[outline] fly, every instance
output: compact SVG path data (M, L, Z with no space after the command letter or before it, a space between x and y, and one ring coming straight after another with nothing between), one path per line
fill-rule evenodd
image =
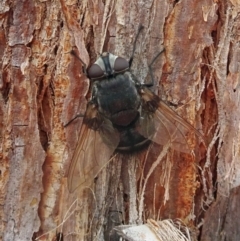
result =
M73 155L68 175L68 187L70 192L73 192L78 186L89 183L107 163L115 150L121 152L132 152L137 150L146 146L152 141L161 145L166 145L170 140L172 149L190 154L191 150L186 140L186 135L189 131L194 132L197 136L202 137L201 133L169 107L154 93L148 88L154 84L142 84L130 71L133 59L137 39L139 34L143 27L141 26L135 39L132 55L129 61L124 58L117 56L107 52L102 53L93 65L86 69L85 65L82 60L78 57L83 65L83 70L91 81L91 98L88 103L82 126L80 131L78 143ZM162 50L153 60L149 66L150 71L157 57L165 50Z

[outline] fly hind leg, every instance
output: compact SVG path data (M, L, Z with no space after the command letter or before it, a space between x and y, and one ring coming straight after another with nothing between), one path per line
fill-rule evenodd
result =
M88 127L94 130L98 130L101 125L103 121L103 120L100 114L99 113L97 104L94 103L94 101L89 101L87 107L85 115L81 114L79 114L77 115L66 124L63 126L66 127L70 124L76 119L80 117L82 117L84 118L83 121Z

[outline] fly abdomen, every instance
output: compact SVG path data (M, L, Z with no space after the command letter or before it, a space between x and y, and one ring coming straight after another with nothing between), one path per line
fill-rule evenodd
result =
M137 110L131 109L129 110L124 110L116 113L112 115L111 120L113 124L119 126L123 126L125 127L129 125L137 118L139 114Z
M120 142L116 150L120 152L131 152L138 151L149 145L151 141L140 134L139 133L134 127L128 127L130 128L126 128L120 129L118 130L120 134Z

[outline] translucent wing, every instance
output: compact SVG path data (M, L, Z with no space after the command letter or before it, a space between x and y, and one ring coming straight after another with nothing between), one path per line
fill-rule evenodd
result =
M190 153L192 150L187 141L187 135L191 132L193 132L203 140L202 134L198 131L190 124L164 103L164 102L160 101L158 107L158 108L154 114L149 115L149 112L143 112L142 116L140 119L140 126L139 133L157 143L161 145L165 145L169 142L171 143L171 147L175 150L186 153Z
M81 129L77 146L74 152L69 171L68 176L68 186L70 193L80 186L88 186L92 183L94 178L109 160L110 157L118 145L119 141L119 135L117 131L113 128L112 124L109 120L105 119L100 127L99 132L89 128L86 124L83 124Z

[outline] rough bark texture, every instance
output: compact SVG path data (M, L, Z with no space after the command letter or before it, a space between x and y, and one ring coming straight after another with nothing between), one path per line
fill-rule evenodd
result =
M0 179L0 196L1 240L55 240L56 232L63 232L65 240L118 240L117 235L111 231L114 226L121 224L144 224L148 218L157 220L166 218L179 219L192 230L193 240L238 240L239 230L239 186L240 182L239 139L240 106L238 95L240 91L239 84L240 60L239 47L240 5L238 0L183 0L179 1L159 0L132 1L126 0L84 1L68 0L30 0L14 1L1 0L0 5L0 66L1 70L0 121ZM84 113L89 95L89 80L82 72L81 63L70 54L71 49L75 50L88 67L97 59L98 52L108 51L128 59L132 51L133 44L139 24L143 25L144 29L138 40L132 69L137 78L143 82L151 81L148 66L159 51L165 48L164 52L154 65L155 91L162 99L171 104L176 111L198 129L203 131L206 137L207 149L192 136L187 140L195 146L195 155L173 152L154 144L137 155L117 155L101 172L91 187L69 194L67 187L67 172L76 143L82 122L80 118L64 129L64 125L78 113Z

